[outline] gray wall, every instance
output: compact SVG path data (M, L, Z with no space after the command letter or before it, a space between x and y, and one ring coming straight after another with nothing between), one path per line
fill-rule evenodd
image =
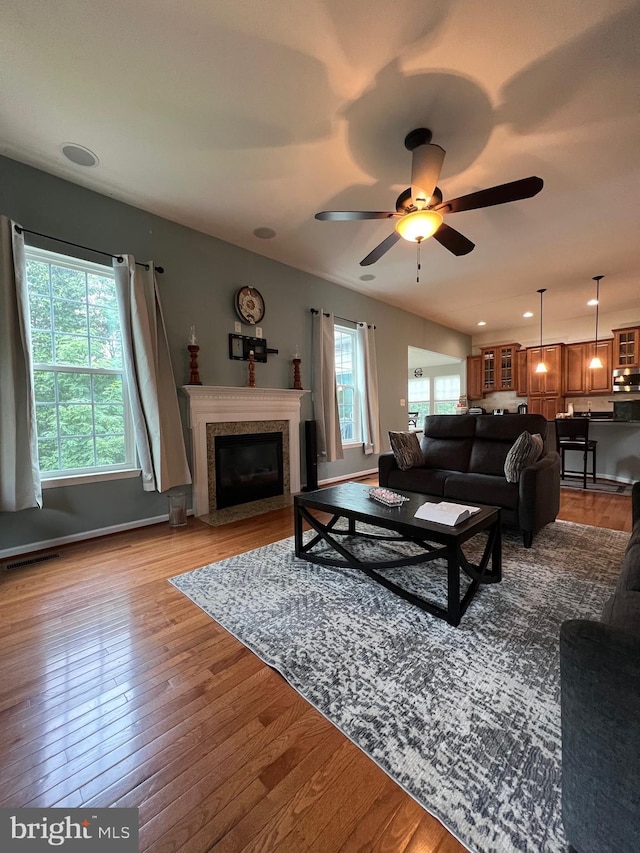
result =
M234 306L235 291L242 285L256 286L265 297L266 311L262 326L268 346L280 350L265 363L256 365L256 382L260 387L287 388L292 386L291 357L296 344L301 346L303 387L310 388L311 307L329 310L342 317L366 320L376 324L382 431L406 428L406 406L401 408L400 399L406 396L407 346L420 347L463 358L472 351L470 337L373 299L101 195L0 156L1 212L30 229L106 251L133 253L138 260L152 260L166 269L159 282L177 387L186 384L189 378L187 343L191 324L195 324L200 345L199 364L201 381L206 385L245 386L248 365L228 359L228 336L238 318ZM167 496L143 492L138 479L46 489L43 509L0 514L0 550L22 548L57 538L80 536L87 532L156 518L167 513ZM357 450L345 450L344 461L319 466L320 481L377 467L377 460ZM47 241L27 238L36 245L104 262L104 258ZM313 418L311 394L303 398L302 420ZM243 326L243 334L252 334L251 326ZM180 394L183 417L186 409Z

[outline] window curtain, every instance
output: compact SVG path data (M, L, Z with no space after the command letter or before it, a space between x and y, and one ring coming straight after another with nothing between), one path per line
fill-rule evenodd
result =
M12 512L42 506L42 494L38 458L35 400L31 359L30 315L26 276L23 234L17 232L14 223L4 216L0 216L0 511Z
M358 322L356 328L356 336L358 347L358 367L359 371L358 386L361 390L360 400L363 447L364 453L368 455L380 452L380 432L377 363L375 343L375 327L364 322Z
M187 460L176 390L165 327L153 263L148 263L148 269L136 265L133 255L123 255L121 260L113 259L123 340L123 357L134 424L137 451L141 467L144 491L164 492L173 487L192 483Z
M344 458L343 453L338 409L335 367L335 349L334 318L333 314L326 315L321 309L312 319L312 336L313 356L312 360L313 378L312 386L314 417L317 427L317 439L318 455L321 461L329 462Z

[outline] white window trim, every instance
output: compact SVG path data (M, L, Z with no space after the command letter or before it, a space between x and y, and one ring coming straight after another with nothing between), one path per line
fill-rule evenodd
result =
M53 476L46 479L42 479L41 484L43 490L51 488L54 488L115 480L130 479L140 476L142 472L140 468L132 468L113 471L95 472L91 473L66 476Z
M132 414L128 399L128 392L125 371L89 368L89 372L98 375L116 374L122 377L123 388L125 429L125 445L130 451L134 459L121 465L95 467L87 471L79 470L40 472L41 485L42 489L109 481L137 477L142 473L138 465ZM114 276L112 267L28 245L25 245L25 259L51 264L56 263L83 273ZM78 368L64 366L59 372L88 372ZM33 369L43 369L39 363L33 363Z
M353 384L354 392L354 428L357 427L359 433L362 434L362 424L358 421L356 424L356 419L360 417L360 410L361 410L359 397L362 392L358 387L357 382L357 361L358 355L356 329L334 320L334 331L339 330L353 336L353 345L354 361L353 368L354 380ZM352 449L362 447L363 442L361 438L352 438L354 439L342 440L342 445L343 449Z

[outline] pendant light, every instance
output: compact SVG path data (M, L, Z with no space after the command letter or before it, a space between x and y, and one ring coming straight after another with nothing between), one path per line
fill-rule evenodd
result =
M543 339L542 328L543 317L542 319L543 297L543 293L546 292L546 288L541 288L536 292L540 293L540 360L535 369L535 373L547 373L547 367L543 360L543 347L542 343Z
M603 366L602 362L598 355L598 329L599 307L599 294L600 280L604 277L603 275L593 276L593 280L596 281L596 311L595 332L594 355L589 364L589 368L592 369L602 368Z

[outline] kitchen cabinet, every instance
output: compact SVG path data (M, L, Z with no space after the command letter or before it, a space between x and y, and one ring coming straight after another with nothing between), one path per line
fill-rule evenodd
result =
M527 396L528 392L527 369L527 353L526 349L519 349L516 353L516 396Z
M467 356L467 396L468 400L479 400L483 397L482 382L482 355Z
M613 388L612 381L612 376L613 340L606 340L604 341L599 341L597 347L597 353L602 363L602 368L591 369L587 366L587 386L586 394L604 393L608 394L612 392ZM593 355L594 351L594 343L586 344L587 360L587 365Z
M564 359L564 344L543 345L542 352L542 360L546 365L547 373L536 373L535 369L541 358L541 352L540 347L527 348L527 374L528 396L563 397L563 377Z
M612 365L613 369L631 367L637 368L640 367L640 327L627 327L629 328L616 329L612 330L614 335L613 342L613 360Z
M482 370L481 379L482 383L481 387L483 393L494 391L511 391L516 389L516 354L520 348L519 344L513 343L492 347L482 348L480 357Z
M594 341L569 344L565 345L564 366L564 395L569 396L577 396L612 392L612 364L613 340L598 341L597 354L602 362L603 368L589 368L589 364L594 354Z
M544 396L529 397L528 411L532 414L542 414L548 420L555 420L558 413L564 412L564 397L554 396Z

